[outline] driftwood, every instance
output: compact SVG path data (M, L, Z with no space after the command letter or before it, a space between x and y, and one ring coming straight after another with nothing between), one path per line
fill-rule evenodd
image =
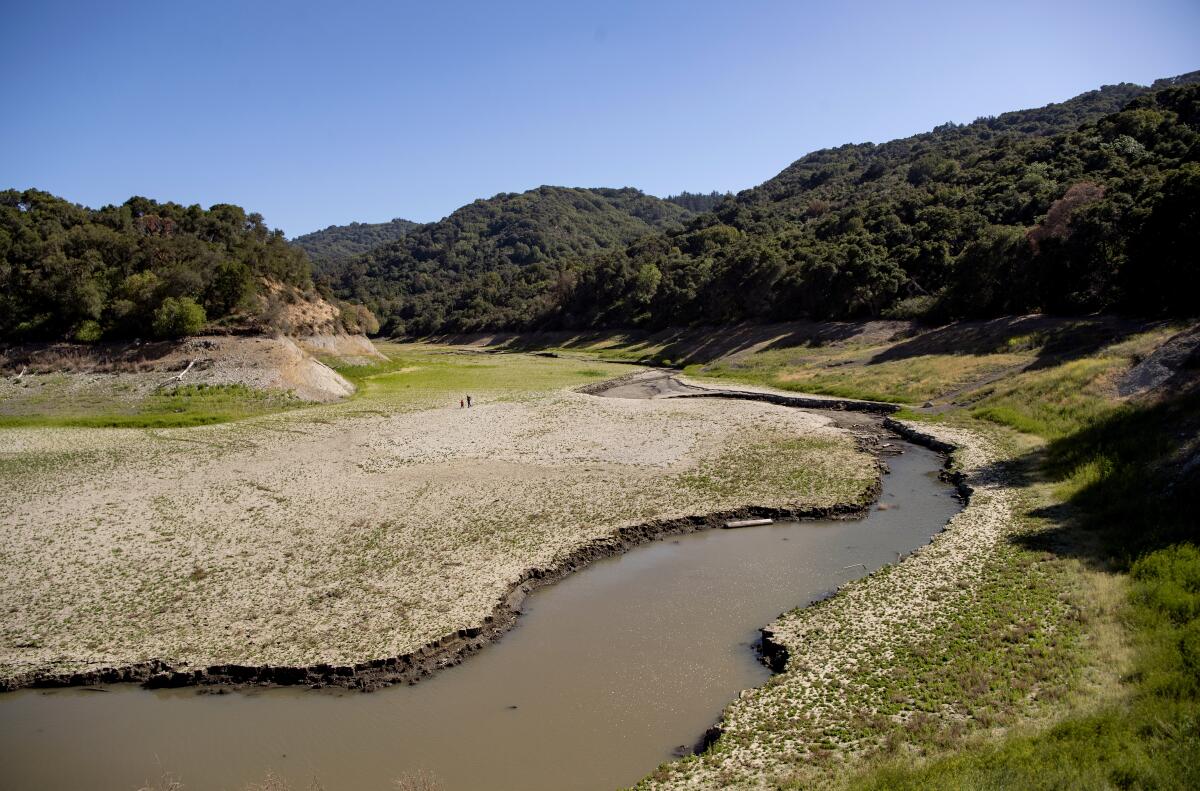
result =
M186 374L191 370L198 360L192 359L188 364L186 368L178 374L174 376L170 379L158 385L156 389L162 388L175 383L181 382Z
M772 524L774 520L769 518L763 518L761 519L751 519L731 521L727 521L724 525L725 528L736 528L758 526Z
M15 382L19 383L27 371L27 366L22 368L21 372L16 376Z

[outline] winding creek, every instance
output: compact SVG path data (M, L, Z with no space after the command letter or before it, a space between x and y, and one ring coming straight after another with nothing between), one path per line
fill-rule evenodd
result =
M769 526L671 536L597 563L529 596L517 626L492 647L416 686L388 688L371 694L279 688L202 695L195 689L149 691L129 684L100 689L28 690L0 695L0 786L10 789L132 789L172 777L188 789L241 789L272 772L299 790L316 780L329 789L388 789L403 774L426 769L448 789L609 789L633 783L681 749L690 749L741 690L764 683L770 673L753 650L760 629L779 615L926 543L960 507L952 488L937 478L942 457L926 449L895 440L903 454L889 457L880 503L865 520L779 523Z

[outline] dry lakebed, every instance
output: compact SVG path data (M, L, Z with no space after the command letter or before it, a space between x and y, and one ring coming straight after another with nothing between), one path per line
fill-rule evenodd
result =
M675 754L688 754L718 719L733 749L760 750L755 737L739 743L738 729L771 694L808 694L778 684L722 707L770 676L753 647L761 627L767 627L766 660L781 671L803 646L816 651L822 642L778 616L925 545L961 507L937 475L944 458L883 432L878 415L810 410L756 400L753 387L726 398L701 397L696 382L630 393L629 382L662 377L621 366L519 355L455 355L431 347L396 347L391 367L360 379L356 399L224 424L180 429L15 428L4 430L0 469L5 505L0 563L0 686L13 691L0 697L0 758L13 787L133 787L171 776L191 788L241 788L273 771L296 787L371 788L428 769L448 788L603 788L635 782ZM933 554L954 565L992 538L985 535L957 548L952 529L898 569L914 568L916 586L955 569L919 567ZM690 759L646 782L701 787L724 785L719 764ZM965 446L958 465L967 478L987 457L967 431L916 438L941 450ZM824 518L732 531L691 532L739 517ZM854 628L876 638L889 628L873 597L859 608ZM172 754L162 734L207 745L191 759ZM523 605L528 613L496 647L441 673L506 632ZM347 697L347 689L374 689L429 677L419 685ZM612 398L586 384L620 377ZM892 468L880 496L879 450ZM472 408L459 407L460 390L474 396ZM903 595L887 606L912 608Z

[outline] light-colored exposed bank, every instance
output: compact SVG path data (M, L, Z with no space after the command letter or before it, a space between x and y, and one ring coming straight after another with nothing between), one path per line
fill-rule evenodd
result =
M450 358L431 351L352 402L210 427L160 430L7 429L0 455L0 483L6 491L6 510L0 518L0 682L15 687L45 678L159 660L180 673L215 665L353 667L376 659L400 656L484 622L531 568L553 569L563 557L626 526L683 516L735 511L748 505L807 511L862 505L878 486L875 461L825 417L767 404L705 400L643 401L597 398L564 390L486 389L488 368L519 366L522 377L538 383L579 368L578 361L527 359L451 361L470 368L476 407L459 409L457 396L430 383ZM575 378L582 380L628 370L596 363ZM390 401L385 393L408 393L409 381L422 397Z

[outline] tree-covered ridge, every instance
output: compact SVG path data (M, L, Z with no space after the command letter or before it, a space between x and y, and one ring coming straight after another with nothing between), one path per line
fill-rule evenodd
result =
M1079 312L1111 310L1151 313L1194 311L1183 296L1195 277L1196 223L1189 207L1200 204L1196 194L1195 73L1157 82L1150 88L1127 84L1105 87L1057 104L980 119L970 124L946 124L926 133L880 145L858 144L810 153L759 187L719 200L711 211L624 244L550 245L529 256L514 242L499 253L470 234L461 241L458 222L428 227L391 253L364 256L344 267L334 282L341 295L365 300L383 314L386 331L414 333L474 330L716 323L744 320L881 316L948 318L1030 311ZM477 222L487 239L506 233L476 214L480 203L464 208L463 223Z
M506 193L462 207L443 220L413 229L400 240L340 264L326 275L338 296L364 302L377 314L387 333L428 333L450 328L467 330L524 325L530 316L548 314L560 302L570 284L566 264L605 249L621 249L635 239L658 230L681 230L681 222L690 215L684 208L633 189L590 189L543 186L523 193Z
M105 337L168 337L195 333L207 325L270 326L273 316L285 312L285 303L313 295L311 268L304 252L288 244L281 231L268 229L260 215L223 203L207 209L134 197L119 206L88 209L39 190L0 191L0 340L76 338L87 342Z
M1034 311L1075 312L1117 310L1148 314L1194 312L1199 265L1200 127L1196 119L1200 88L1185 76L1150 94L1125 85L1087 94L1062 105L981 120L966 126L946 125L930 133L881 145L850 145L808 155L771 180L695 219L686 230L644 238L627 248L585 263L559 312L540 319L569 326L646 325L803 317L844 318L892 314L950 318ZM1052 135L1049 130L1134 95L1121 109Z
M296 237L291 242L306 252L318 273L328 270L354 256L399 239L421 224L400 218L396 218L384 223L352 223L340 226L332 225L324 229Z
M733 197L731 192L722 193L715 190L709 193L694 193L683 191L676 195L668 195L665 200L681 206L689 211L697 214L711 211L727 197Z

